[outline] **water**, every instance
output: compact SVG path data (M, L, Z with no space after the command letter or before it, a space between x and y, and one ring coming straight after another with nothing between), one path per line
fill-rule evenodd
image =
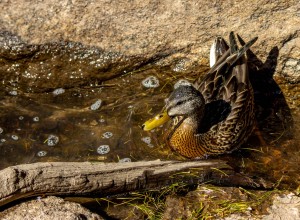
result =
M0 105L1 116L0 121L1 132L0 139L6 141L0 142L0 168L2 169L8 166L17 164L44 161L112 161L117 162L124 158L129 158L133 161L157 159L168 159L167 150L161 147L162 142L158 134L152 133L151 143L146 143L142 140L150 134L141 130L141 124L159 110L163 105L163 100L173 86L165 83L172 77L165 74L157 76L163 86L155 88L146 88L141 83L149 74L157 71L153 69L136 74L131 74L105 82L103 85L95 87L66 89L60 94L57 89L52 91L39 93L27 93L20 90L17 95L11 96L2 86ZM99 148L102 144L110 147L110 151L99 154Z
M167 148L163 139L164 128L159 128L149 132L142 131L141 126L145 121L160 111L164 104L164 100L173 89L173 85L181 79L192 81L205 72L207 67L194 66L193 68L175 68L162 67L154 64L144 66L134 71L128 71L117 77L108 77L102 76L105 80L101 83L94 79L97 73L90 73L88 79L81 79L90 82L88 85L79 83L74 85L67 84L64 88L61 83L55 83L56 87L50 87L39 89L34 86L30 89L30 84L23 83L7 78L3 79L0 94L0 169L16 164L51 161L74 161L125 162L156 159L167 160L175 159L184 160L181 156L177 155ZM216 157L227 161L236 169L250 176L262 177L275 183L279 181L286 187L296 187L300 182L299 175L300 137L299 86L291 84L278 76L274 82L272 74L256 72L252 79L255 92L257 108L257 130L241 149L231 154ZM6 60L5 65L10 67L24 65L24 63L17 65L15 60L11 61ZM24 74L25 70L18 68L18 74ZM45 81L49 77L44 68ZM65 60L69 57L64 52ZM59 60L61 66L64 60ZM89 58L88 62L94 64ZM39 63L41 70L43 65ZM105 74L110 75L110 71Z

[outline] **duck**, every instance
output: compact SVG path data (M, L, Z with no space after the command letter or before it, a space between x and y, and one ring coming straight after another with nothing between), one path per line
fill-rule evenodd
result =
M174 151L187 158L207 158L210 156L230 153L238 148L247 141L254 128L254 96L252 87L249 78L247 63L246 51L255 43L258 38L254 38L239 48L236 41L234 32L229 33L229 46L223 37L218 36L214 41L210 50L210 70L206 73L204 77L196 79L193 83L186 81L176 83L172 92L165 101L165 105L160 113L147 121L142 126L142 130L149 131L169 121L165 138L167 145Z

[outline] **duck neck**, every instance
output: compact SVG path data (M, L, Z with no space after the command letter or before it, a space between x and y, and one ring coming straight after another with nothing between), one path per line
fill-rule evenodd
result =
M202 143L201 136L195 135L198 133L199 123L201 123L202 118L200 118L195 115L196 116L190 116L184 119L183 120L174 131L170 133L168 137L168 145L174 150L185 157L189 158L204 157L206 152L202 147Z
M192 129L196 132L201 124L203 117L203 112L204 112L201 108L201 110L196 112L193 114L188 116L183 122L183 123L188 124L191 128Z

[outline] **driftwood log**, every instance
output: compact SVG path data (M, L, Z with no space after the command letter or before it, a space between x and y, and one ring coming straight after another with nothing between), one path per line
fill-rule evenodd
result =
M239 185L257 188L265 187L263 182L256 182L249 178L236 173L224 162L215 160L195 161L164 161L157 160L153 161L148 161L125 163L102 163L80 162L57 162L26 164L9 167L0 171L0 206L24 198L40 195L82 196L98 197L123 193L137 190L158 188L176 182L183 181L188 184L194 184L208 182L224 185Z

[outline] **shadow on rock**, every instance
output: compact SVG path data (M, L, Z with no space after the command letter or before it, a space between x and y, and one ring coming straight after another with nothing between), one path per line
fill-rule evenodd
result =
M283 140L290 139L292 136L293 123L294 124L292 116L291 111L282 92L280 88L273 78L277 64L278 54L279 56L279 50L277 46L274 46L270 52L265 62L262 62L250 49L247 52L249 63L250 80L254 91L257 125L264 138L267 142L271 142L279 138ZM238 38L242 46L245 42L239 36Z

